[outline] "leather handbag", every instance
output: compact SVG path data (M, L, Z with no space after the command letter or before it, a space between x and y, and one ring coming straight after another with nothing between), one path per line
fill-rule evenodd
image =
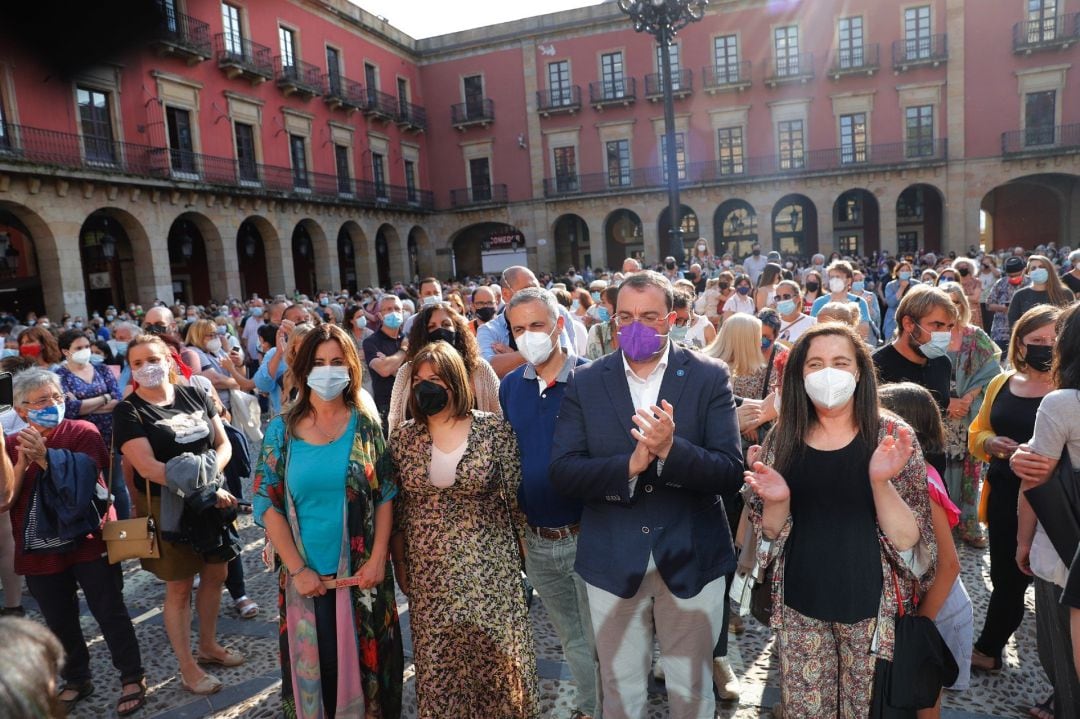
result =
M160 557L159 537L156 524L151 508L150 481L146 479L146 496L148 516L107 522L102 529L102 537L106 544L110 564L115 564L128 559L156 559ZM112 475L112 464L115 459L115 452L110 452L110 478Z

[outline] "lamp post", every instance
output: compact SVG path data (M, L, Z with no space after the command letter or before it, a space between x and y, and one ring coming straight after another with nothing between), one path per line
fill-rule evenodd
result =
M681 263L685 255L681 233L680 204L679 200L677 156L675 143L674 104L670 60L670 46L678 31L690 23L701 20L709 0L618 0L619 9L630 17L636 32L647 32L657 39L661 53L659 69L663 93L665 128L665 163L668 187L670 230L667 253Z

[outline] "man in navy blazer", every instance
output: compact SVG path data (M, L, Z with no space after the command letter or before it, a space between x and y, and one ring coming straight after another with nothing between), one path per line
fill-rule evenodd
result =
M604 719L642 719L645 715L654 633L660 644L672 719L713 719L715 706L712 689L712 654L723 620L724 575L735 568L735 556L721 494L732 495L742 484L743 465L735 407L727 368L722 362L674 345L666 337L674 318L672 287L666 278L648 270L628 277L619 288L616 315L620 330L620 350L576 371L566 390L555 431L550 477L555 489L584 503L575 569L586 582L601 669Z

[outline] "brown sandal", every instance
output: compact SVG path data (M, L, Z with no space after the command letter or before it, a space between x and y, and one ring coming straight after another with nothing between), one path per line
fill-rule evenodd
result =
M139 685L139 690L134 693L124 694L118 699L116 707L117 713L120 717L128 716L143 708L145 704L147 688L145 677L135 684ZM121 706L130 702L136 702L134 706L122 710Z

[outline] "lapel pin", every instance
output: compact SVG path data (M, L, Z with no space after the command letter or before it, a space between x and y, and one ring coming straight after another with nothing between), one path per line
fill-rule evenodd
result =
M676 372L676 376L679 377L683 377L685 374L685 370L679 368Z

